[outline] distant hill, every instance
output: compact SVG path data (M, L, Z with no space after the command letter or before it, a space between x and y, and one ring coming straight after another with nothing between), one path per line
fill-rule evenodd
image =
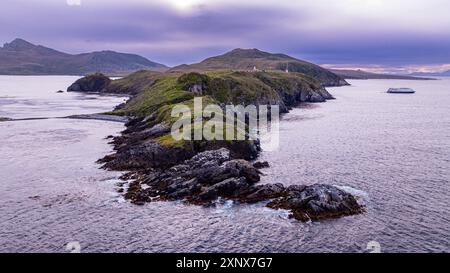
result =
M431 78L414 77L414 76L403 75L381 74L368 72L361 70L347 70L335 69L331 69L332 72L346 79L391 79L412 80L431 80Z
M300 60L284 54L274 54L258 50L259 49L234 49L234 50L219 56L209 58L199 63L188 65L184 64L170 69L169 72L196 72L216 70L238 70L251 71L255 68L258 70L279 70L284 71L287 69L291 72L299 72L316 79L325 86L334 86L347 85L348 83L341 77L317 65L304 61Z
M16 39L0 48L0 74L7 75L84 75L99 72L109 75L125 75L140 70L163 70L168 68L164 65L150 61L143 57L137 55L131 54L120 53L112 51L104 51L72 55L39 45L35 45L22 39Z
M443 72L419 72L413 73L410 75L414 76L429 77L449 77L450 75L450 70Z

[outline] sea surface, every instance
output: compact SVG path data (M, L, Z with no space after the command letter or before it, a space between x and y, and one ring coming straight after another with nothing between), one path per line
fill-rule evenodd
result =
M379 245L382 252L450 252L450 78L434 81L360 80L350 81L352 86L328 89L337 99L326 103L305 105L284 115L280 123L280 149L263 152L260 159L270 162L271 168L264 170L263 183L305 184L324 183L335 185L353 193L367 206L367 214L313 223L302 223L289 219L287 211L277 211L265 208L263 204L242 205L227 201L218 203L214 209L185 205L179 202L160 202L139 206L129 204L117 192L121 173L103 171L95 161L113 151L105 137L118 134L125 127L120 123L90 120L50 119L0 122L0 252L68 252L66 244L74 242L80 246L81 252L365 252L368 245ZM68 87L77 77L38 77L0 76L0 116L17 119L57 117L109 111L126 98L70 93L55 93ZM419 91L412 95L385 94L389 87L410 87Z

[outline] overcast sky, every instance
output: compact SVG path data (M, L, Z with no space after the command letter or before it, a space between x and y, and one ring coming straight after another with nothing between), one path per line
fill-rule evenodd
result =
M251 0L89 0L2 0L0 11L0 44L18 37L60 50L73 53L107 49L140 54L152 60L170 65L197 62L206 57L219 54L234 48L256 48L273 52L280 52L321 64L343 67L366 67L383 70L387 67L392 71L406 69L421 70L450 69L450 0L317 0L313 1L273 0L256 1Z

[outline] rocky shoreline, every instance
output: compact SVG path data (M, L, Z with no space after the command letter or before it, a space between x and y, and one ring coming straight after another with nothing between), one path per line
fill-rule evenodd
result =
M261 150L258 141L175 141L171 138L170 131L171 120L167 118L171 106L181 102L189 104L195 96L204 96L220 103L230 103L246 105L253 103L259 105L278 104L283 112L288 112L290 108L304 102L322 102L333 98L320 84L299 74L226 72L205 74L193 73L163 77L154 81L131 99L128 103L119 107L111 114L129 118L126 124L127 129L112 140L115 152L98 161L105 169L129 172L121 178L130 182L127 188L121 189L126 199L138 205L156 201L183 201L189 204L210 206L220 199L233 200L243 204L264 202L268 208L290 210L292 218L302 221L314 221L364 213L364 206L359 204L356 198L350 194L330 185L294 186L286 187L282 184L260 185L261 168L268 167L264 162L250 163L257 158ZM86 86L95 86L96 84L83 81ZM253 94L258 90L258 97L245 95ZM109 87L101 85L104 90ZM235 98L236 93L242 94ZM104 77L99 78L104 83ZM95 80L96 76L88 79ZM135 75L130 78L136 79Z
M142 174L136 173L124 197L139 206L149 202L184 200L187 204L203 205L207 206L211 205L220 198L231 200L245 204L267 202L266 206L275 209L284 209L290 211L290 217L302 221L312 221L335 218L362 213L364 209L352 195L333 186L320 184L309 186L298 185L286 187L282 184L270 184L258 185L261 173L254 165L247 161L232 158L229 150L223 148L218 150L202 152L178 165L174 166L167 170L152 170Z

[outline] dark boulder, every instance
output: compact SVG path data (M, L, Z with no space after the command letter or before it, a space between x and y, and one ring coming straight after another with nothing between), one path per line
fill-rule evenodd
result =
M193 156L194 152L190 149L186 148L175 148L167 147L154 140L149 140L142 143L138 143L133 145L125 145L117 149L116 153L105 157L97 162L99 163L103 163L105 169L123 171L135 170L153 168L166 168Z
M286 191L285 187L282 184L278 183L276 184L272 184L258 185L252 188L251 191L247 192L247 194L242 196L241 197L240 201L242 202L249 203L255 203L281 197L285 195Z
M318 220L329 219L358 214L364 212L364 207L357 202L356 198L352 195L331 185L316 184L316 185L309 186L291 187L287 189L285 196L274 200L267 205L268 207L276 209L286 209L291 211L291 217L301 221Z
M252 165L256 168L259 169L269 168L270 166L270 164L266 161L262 162L256 162Z

